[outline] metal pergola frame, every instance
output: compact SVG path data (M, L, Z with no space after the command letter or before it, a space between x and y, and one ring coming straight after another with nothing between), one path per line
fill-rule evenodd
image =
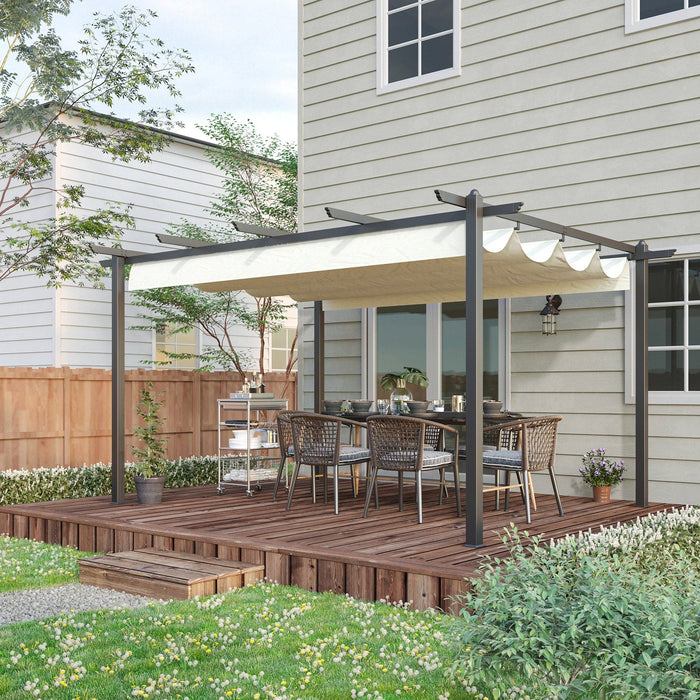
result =
M466 524L465 546L483 547L482 421L483 333L483 219L494 216L615 250L635 263L634 310L635 326L635 484L636 506L648 506L648 265L650 259L672 257L674 249L650 251L644 240L632 245L521 213L522 202L494 205L486 204L479 192L474 189L465 197L436 189L439 201L456 206L461 210L388 221L335 209L327 209L329 216L356 223L355 225L298 233L287 233L244 224L237 225L238 230L263 237L257 239L212 245L168 235L163 241L188 248L147 254L116 248L93 246L94 253L111 256L111 260L100 263L112 270L112 504L124 503L125 418L124 391L125 365L125 318L124 313L125 265L203 255L221 252L284 245L288 243L340 237L351 234L393 230L452 221L464 220L466 248L465 285L466 350L465 359L466 396L465 420ZM324 314L321 300L314 302L314 410L320 410L324 384Z

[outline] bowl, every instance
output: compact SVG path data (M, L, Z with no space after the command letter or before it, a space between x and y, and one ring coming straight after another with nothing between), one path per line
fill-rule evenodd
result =
M486 414L494 414L502 412L503 403L502 401L490 400L484 400L483 403L483 412Z
M344 401L342 400L333 401L329 400L324 400L323 403L324 411L328 413L339 413L341 412Z
M351 400L351 406L353 411L361 413L370 412L373 402L374 401L368 400Z
M424 413L428 411L429 401L422 401L412 400L405 402L409 409L410 413Z

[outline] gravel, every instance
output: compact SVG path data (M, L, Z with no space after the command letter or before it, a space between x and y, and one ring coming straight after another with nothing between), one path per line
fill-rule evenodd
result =
M155 599L83 584L68 584L59 586L25 590L0 594L0 625L23 621L36 620L80 611L104 609L131 608L143 607L152 602L161 602Z

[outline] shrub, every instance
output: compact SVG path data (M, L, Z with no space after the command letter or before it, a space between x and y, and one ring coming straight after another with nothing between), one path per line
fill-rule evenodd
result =
M106 495L111 492L111 464L99 463L91 466L43 468L28 470L11 470L0 472L0 505L7 505ZM163 472L166 477L165 487L170 488L192 486L216 483L218 478L217 458L212 456L194 457L167 461ZM135 463L125 463L125 488L127 492L135 491L134 476L141 472Z
M700 697L700 510L690 508L641 519L635 524L570 538L547 547L537 538L522 537L514 527L504 539L513 557L506 560L492 559L484 565L469 594L460 598L465 607L454 628L459 658L452 671L494 699L509 697L514 687L526 685L530 698L673 698L689 700Z

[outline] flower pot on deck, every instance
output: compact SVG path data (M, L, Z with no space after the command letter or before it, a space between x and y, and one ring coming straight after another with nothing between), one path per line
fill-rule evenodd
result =
M148 477L134 476L136 486L136 490L138 501L143 504L156 504L161 502L165 480L165 476L158 476Z
M599 503L610 503L610 496L611 486L593 486L593 498L594 502Z

